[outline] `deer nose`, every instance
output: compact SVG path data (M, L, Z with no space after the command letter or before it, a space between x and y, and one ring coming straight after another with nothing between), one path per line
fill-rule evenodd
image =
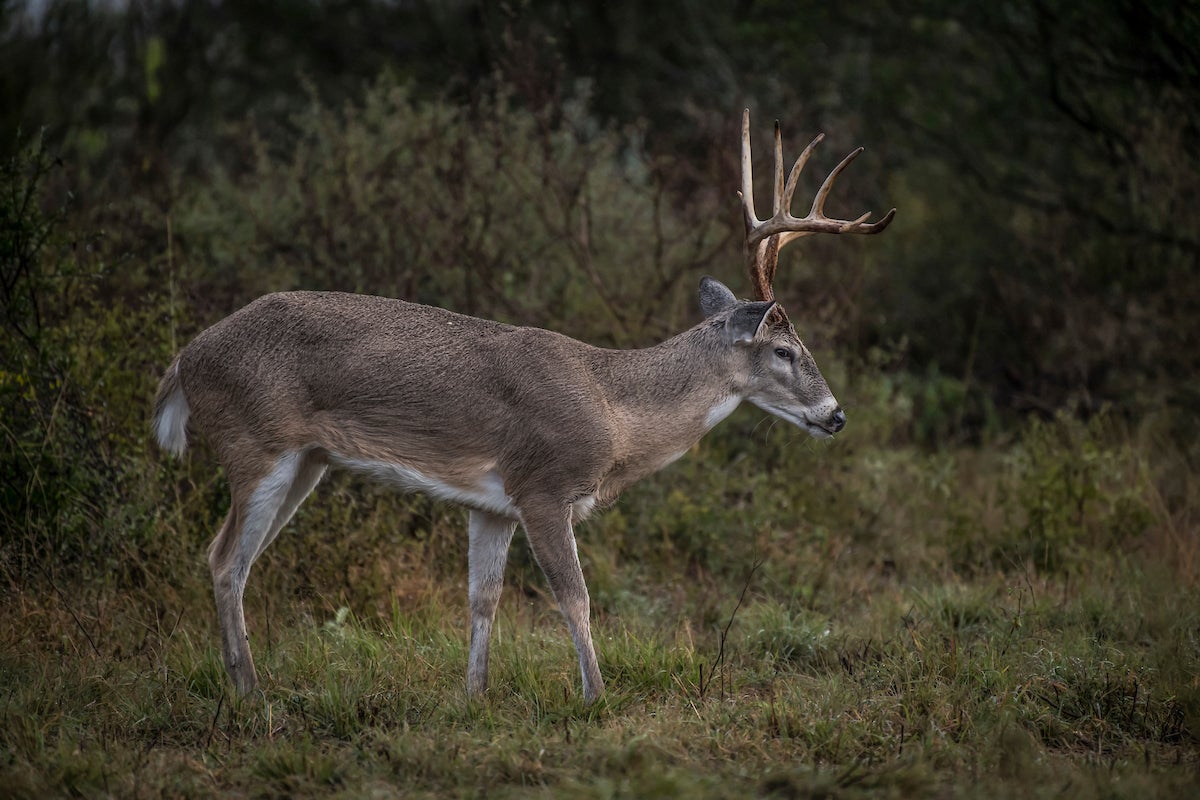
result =
M839 432L845 427L846 421L846 415L839 405L834 411L830 418L830 422L833 432Z

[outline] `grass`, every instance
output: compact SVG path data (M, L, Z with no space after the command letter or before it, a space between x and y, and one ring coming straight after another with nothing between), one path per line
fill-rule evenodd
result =
M895 434L894 398L884 393L856 410L862 434L819 447L748 409L739 411L677 465L632 489L618 505L581 528L579 548L592 593L594 633L608 694L594 706L582 704L575 653L523 538L513 548L493 646L491 692L475 702L465 695L467 644L465 521L462 512L337 475L320 487L250 576L247 613L262 685L250 698L234 700L220 659L204 551L226 508L222 482L204 447L177 463L138 449L121 459L120 495L91 522L96 538L80 539L72 513L30 516L41 524L0 543L0 565L9 590L0 600L0 784L6 797L672 797L1175 797L1194 791L1200 774L1200 623L1196 481L1186 446L1106 417L1041 421L979 447L923 449ZM873 389L868 374L845 382Z
M248 601L264 689L244 701L233 700L218 656L211 608L197 596L165 600L159 587L9 596L0 625L0 780L10 796L276 796L831 797L937 795L996 797L1180 796L1195 786L1200 695L1196 674L1200 613L1193 589L1147 559L1104 557L1066 575L1004 570L965 578L944 571L905 581L870 558L839 556L830 606L771 585L768 569L753 577L724 642L725 654L714 677L722 631L743 586L707 577L675 590L634 570L623 594L610 590L597 612L596 639L610 692L593 708L580 700L574 655L556 610L535 586L510 585L497 623L491 694L477 703L465 697L466 613L462 574L394 594L390 606L354 611L318 596L270 599L260 589ZM287 582L288 563L269 559L250 586ZM828 543L801 543L797 563L823 559ZM705 623L703 594L715 595L718 624Z

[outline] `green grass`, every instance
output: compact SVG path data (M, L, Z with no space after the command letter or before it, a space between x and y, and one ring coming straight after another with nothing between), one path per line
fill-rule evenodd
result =
M725 655L713 675L723 631L745 580L674 574L653 578L654 569L631 570L624 595L609 588L597 611L596 638L609 692L592 708L580 701L575 657L556 611L536 585L510 584L497 624L490 695L475 703L465 697L466 616L463 575L452 567L446 580L355 612L320 597L265 598L261 586L287 582L287 561L266 558L247 603L264 688L247 700L232 701L216 647L213 614L198 578L189 595L163 601L157 586L10 596L0 626L0 782L11 796L282 796L825 797L940 795L995 797L1179 796L1196 785L1200 691L1196 676L1200 614L1194 589L1152 558L1103 557L1066 575L1004 570L965 578L929 565L917 579L902 579L869 556L837 555L831 605L771 583L770 569L755 574L725 641ZM797 542L796 562L815 565L828 555L827 542Z

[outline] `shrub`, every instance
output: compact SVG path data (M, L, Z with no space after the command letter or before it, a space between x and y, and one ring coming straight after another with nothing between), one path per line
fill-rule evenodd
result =
M105 307L104 290L111 266L101 256L98 235L84 236L68 225L66 201L51 203L47 180L59 165L38 140L4 163L0 178L0 213L4 232L0 262L4 333L0 349L0 416L5 444L0 450L0 526L13 533L0 541L0 567L15 584L62 570L106 574L138 572L145 559L144 547L157 547L152 528L159 506L156 469L144 460L147 436L145 406L153 391L153 374L146 365L165 361L170 341L160 320L161 307L153 295L137 308Z
M180 240L188 259L191 280L219 288L216 318L262 292L293 287L377 293L445 306L464 313L553 328L598 344L644 344L688 325L697 318L692 293L673 291L679 282L714 269L720 256L737 265L736 253L722 249L737 215L704 192L684 207L667 201L653 162L642 151L635 136L599 128L588 115L585 96L558 109L530 110L513 106L503 92L466 107L436 101L416 101L407 89L385 79L368 91L362 106L333 111L314 100L308 110L295 118L296 139L284 150L273 149L251 128L246 132L250 163L245 169L223 168L206 185L188 186L178 210Z

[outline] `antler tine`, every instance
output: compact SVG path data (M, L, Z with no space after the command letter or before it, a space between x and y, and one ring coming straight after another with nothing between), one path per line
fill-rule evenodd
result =
M776 119L774 129L774 180L772 196L773 215L778 215L781 209L786 209L790 206L783 201L784 195L783 162L781 127L780 122Z
M824 204L827 197L838 177L852 161L866 149L860 146L849 154L828 174L815 196L808 217L818 219L825 218L824 211ZM856 222L862 223L862 219Z
M793 166L788 178L782 202L782 208L789 209L797 186L799 177L815 148L825 138L822 132L816 136L804 150ZM801 235L808 232L796 232Z
M878 222L863 224L856 232L869 235L880 233L891 223L895 216L897 208L893 207ZM864 216L869 216L869 213Z
M741 196L747 231L751 231L758 222L754 205L752 160L750 138L750 118L748 107L744 112L742 126L741 167L742 188L738 195Z
M747 233L745 244L748 270L755 297L760 300L774 300L772 285L777 261L778 241L763 241L752 238L752 233L762 225L756 214L754 203L752 158L749 109L745 109L743 117L741 164L742 189L739 193L742 200L744 219ZM778 194L774 203L778 204ZM778 217L778 207L774 214Z

